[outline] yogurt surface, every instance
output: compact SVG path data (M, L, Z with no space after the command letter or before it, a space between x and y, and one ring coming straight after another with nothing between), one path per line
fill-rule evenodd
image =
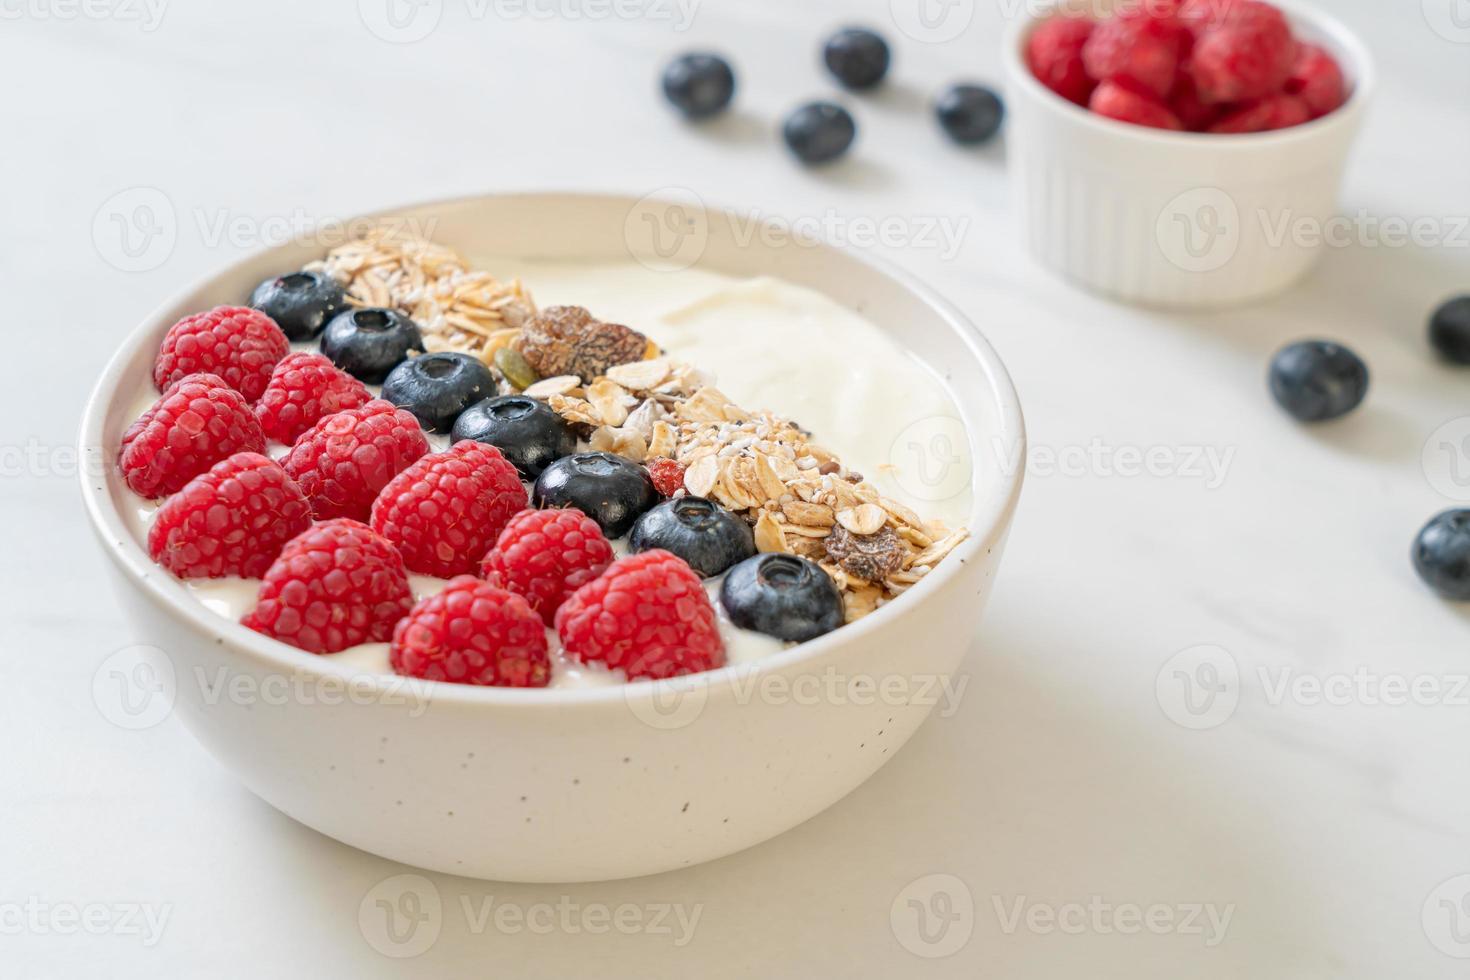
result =
M674 359L687 362L713 376L718 388L746 410L768 410L794 420L887 496L907 505L926 519L954 528L965 524L971 505L971 487L939 502L915 499L894 476L899 437L908 427L921 419L962 417L942 383L928 368L867 320L817 292L769 277L741 279L696 269L660 273L635 263L577 264L472 256L473 264L505 279L521 277L541 308L558 304L587 306L599 319L624 323L652 337ZM233 578L185 582L188 589L207 609L236 622L253 607L259 580ZM733 627L718 603L719 578L706 581L731 665L758 659L787 646L776 639ZM595 687L626 682L622 672L580 663L564 655L553 631L549 631L553 688ZM368 673L391 674L387 644L364 644L328 656ZM146 547L147 527L158 503L136 498L130 517L139 542ZM148 378L140 380L131 418L142 414L158 397ZM410 574L415 599L440 591L444 580ZM435 452L448 446L447 435L428 435ZM966 473L971 465L965 447L955 447ZM612 542L619 556L627 552L625 541ZM267 451L278 458L286 448L273 444ZM315 342L294 345L295 350L316 350Z

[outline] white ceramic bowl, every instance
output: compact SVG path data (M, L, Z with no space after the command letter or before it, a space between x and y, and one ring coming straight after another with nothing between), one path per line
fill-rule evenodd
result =
M517 881L597 880L650 874L715 858L769 839L833 804L893 757L933 707L938 679L949 677L970 644L995 572L1020 488L1025 441L1017 398L996 354L962 315L931 291L899 273L837 250L760 234L738 237L728 215L678 206L667 212L696 230L699 266L736 275L772 274L822 291L870 318L943 373L962 413L974 460L972 537L907 595L857 623L759 662L666 681L590 690L518 690L469 687L357 675L328 657L311 656L244 629L203 608L180 583L152 563L121 515L128 499L112 464L133 396L168 326L187 312L240 300L260 279L317 257L321 250L297 245L268 250L202 282L156 311L125 341L98 384L83 421L84 499L133 626L127 642L157 647L174 682L174 709L201 742L272 806L333 838L385 857L449 873ZM615 196L495 195L397 211L432 225L434 238L469 254L606 261L646 255L641 216L664 206ZM813 682L827 677L857 682L850 690Z
M1298 37L1321 44L1337 57L1352 91L1346 104L1327 116L1298 127L1258 134L1220 135L1170 132L1131 125L1097 116L1044 88L1026 66L1025 47L1033 28L1057 9L1077 8L1066 2L1013 23L1005 42L1004 67L1008 94L1010 171L1028 250L1044 265L1086 287L1128 302L1174 308L1217 308L1263 299L1288 287L1306 273L1321 253L1323 234L1336 211L1339 188L1348 153L1373 85L1373 67L1366 48L1337 21L1318 11L1274 0L1287 14Z

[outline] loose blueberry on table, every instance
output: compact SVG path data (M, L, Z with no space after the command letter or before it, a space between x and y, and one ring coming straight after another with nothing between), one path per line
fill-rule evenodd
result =
M411 357L390 371L383 384L382 397L415 415L427 431L437 433L449 432L460 415L471 405L495 394L497 389L494 377L481 359L457 352L438 352Z
M1470 294L1449 299L1435 311L1430 320L1429 333L1431 344L1443 357L1456 364L1470 364Z
M496 446L526 479L535 480L552 463L575 452L577 440L571 426L545 403L524 395L506 395L481 401L467 408L455 422L452 431L452 441L472 440Z
M999 96L991 88L970 84L956 84L945 90L936 101L935 112L942 127L952 140L963 145L977 145L989 141L999 131L1004 113L1004 106Z
M570 455L551 463L535 481L532 500L539 507L575 507L595 520L608 538L618 538L628 533L639 516L658 502L659 496L645 468L625 458L606 452L587 452Z
M720 601L734 625L791 642L803 642L831 631L844 624L843 600L831 578L815 563L795 555L770 553L749 558L729 571L721 585Z
M679 56L665 68L662 79L662 88L667 99L689 119L702 119L721 113L732 101L736 85L734 73L726 60L714 54L695 52Z
M1368 369L1361 359L1346 347L1329 341L1302 341L1290 345L1277 353L1272 362L1269 374L1269 385L1274 398L1282 408L1299 421L1316 422L1339 418L1356 408L1366 396L1369 383Z
M840 30L830 37L824 45L823 58L826 67L841 84L850 89L861 90L874 87L883 80L890 66L891 54L886 41L877 33L867 29L854 27Z
M329 322L321 337L321 351L337 366L367 384L381 384L392 370L405 360L411 352L424 352L424 347L420 329L410 318L392 309L364 308L343 312Z
M252 293L249 305L271 317L291 341L308 340L317 336L331 320L348 307L342 287L330 276L320 271L301 271L265 280Z
M757 554L751 525L716 503L702 497L682 496L657 505L638 518L630 532L629 547L634 552L662 549L677 555L703 577L716 576L735 564Z
M1443 512L1431 520L1419 533L1413 546L1412 557L1414 566L1421 579L1443 598L1454 600L1470 600L1470 509L1457 509Z
M801 106L788 116L783 126L783 137L790 150L804 163L815 165L834 161L843 156L851 146L856 136L856 124L847 110L835 104L826 102L815 102Z

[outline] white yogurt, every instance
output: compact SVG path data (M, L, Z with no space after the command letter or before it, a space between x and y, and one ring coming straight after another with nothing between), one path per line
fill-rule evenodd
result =
M927 519L955 527L964 523L972 502L969 490L940 502L913 499L893 477L889 461L899 433L919 419L961 416L942 384L927 368L870 322L819 293L771 278L742 280L706 271L657 272L634 263L593 265L474 257L474 264L507 279L518 275L531 289L539 306L581 304L602 319L624 323L653 337L673 357L712 373L722 391L748 410L767 409L796 421L888 496L910 506ZM187 588L207 609L236 622L253 607L260 580L234 578L187 581ZM552 655L552 688L597 687L625 682L623 673L566 658L553 631L547 631ZM780 641L732 626L717 602L719 579L705 583L719 616L729 664L749 662L784 648ZM363 644L329 656L369 673L391 674L387 644ZM131 523L144 546L155 504L137 497ZM412 574L411 586L416 599L441 591L445 580ZM158 398L151 383L142 378L133 409L136 418ZM429 436L436 450L447 447L447 436ZM267 451L278 458L286 447L273 445ZM625 553L625 543L617 540L615 551Z

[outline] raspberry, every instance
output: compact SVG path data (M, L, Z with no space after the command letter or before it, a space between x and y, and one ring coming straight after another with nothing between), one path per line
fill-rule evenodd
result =
M1248 24L1287 23L1281 11L1263 0L1185 0L1178 8L1177 16L1182 25L1196 35L1227 24Z
M155 403L124 432L117 464L128 487L141 496L152 499L174 493L218 461L238 452L265 452L265 438L256 417L242 396L215 374L189 375L172 384Z
M1088 77L1083 61L1082 51L1095 26L1093 21L1087 18L1058 16L1045 21L1036 27L1028 39L1027 48L1027 60L1030 70L1043 85L1072 102L1085 106L1094 86L1093 80Z
M153 559L181 578L259 577L266 572L287 541L310 527L310 507L302 493L279 464L256 452L241 452L215 464L210 470L194 478L159 509L148 532L148 548Z
M1156 15L1145 7L1124 11L1103 21L1093 30L1081 53L1088 75L1097 82L1111 81L1133 84L1161 98L1167 96L1173 84L1185 34L1175 17Z
M1275 18L1263 16L1228 21L1221 26L1208 29L1198 38L1191 56L1189 69L1203 100L1209 102L1238 102L1263 97L1281 90L1291 72L1295 58L1295 44L1288 25L1278 14Z
M512 517L481 565L481 574L486 582L525 597L547 625L552 625L555 611L571 593L599 576L614 560L614 553L597 524L578 509L526 510Z
M1174 88L1171 92L1168 102L1168 107L1180 121L1184 128L1191 131L1204 131L1221 116L1221 107L1202 101L1192 78L1186 73L1181 73L1176 79Z
M673 459L662 457L649 461L646 466L656 489L663 497L671 497L680 489L684 487L684 479L685 467Z
M282 462L287 472L296 480L311 503L315 517L320 521L342 516L366 522L377 494L402 470L429 452L429 444L413 415L383 400L374 400L361 407L340 412L321 419L298 438Z
M418 602L395 627L389 656L394 671L401 675L466 684L511 687L545 687L550 679L550 665L545 627L526 599L467 575L454 578L442 592Z
M1299 43L1294 65L1285 85L1285 92L1300 97L1310 111L1312 118L1318 118L1340 107L1346 99L1346 85L1341 69L1334 57L1320 46L1308 43Z
M578 590L564 602L554 618L565 651L583 662L597 660L613 668L622 668L629 679L669 677L721 667L726 655L714 611L696 573L683 561L667 551L655 549L616 561L603 575Z
M253 404L265 390L274 367L289 351L289 342L276 323L263 313L250 308L222 306L181 319L170 328L163 341L154 368L154 384L161 390L186 375L204 372L216 374Z
M241 620L245 626L303 650L319 654L336 652L361 643L389 641L397 621L407 614L413 602L401 555L387 542L362 523L346 518L316 524L289 541L265 574L254 609Z
M1183 127L1179 119L1166 107L1151 97L1119 83L1103 81L1093 93L1089 105L1093 112L1106 117L1142 126L1180 131Z
M371 526L399 549L409 570L445 578L473 572L512 516L527 506L527 495L515 469L495 447L466 439L446 451L421 458L391 480L372 505Z
M1310 113L1304 101L1295 96L1282 94L1268 97L1235 109L1208 128L1208 132L1223 134L1253 133L1287 128L1305 123L1310 120Z
M372 399L372 395L362 382L337 368L322 354L300 352L289 354L276 364L268 384L254 409L267 438L289 444L323 417L345 410L360 407Z

